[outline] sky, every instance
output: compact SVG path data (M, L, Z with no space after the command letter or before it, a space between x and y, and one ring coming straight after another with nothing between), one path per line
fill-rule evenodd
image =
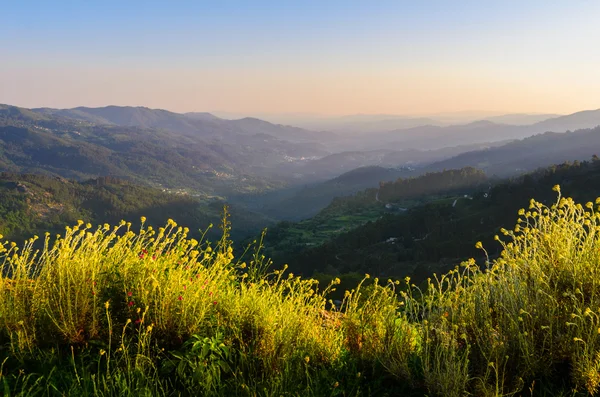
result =
M119 0L55 1L0 0L0 102L26 107L56 107L123 105L161 108L179 112L198 111L219 111L251 115L261 113L338 115L353 114L388 114L419 115L479 110L500 113L571 113L579 110L600 108L600 2L596 0L485 0L355 1L321 0L237 1Z

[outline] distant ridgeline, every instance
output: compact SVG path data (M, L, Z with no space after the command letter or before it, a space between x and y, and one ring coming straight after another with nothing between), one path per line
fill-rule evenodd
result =
M343 232L320 245L306 246L297 245L279 246L278 257L285 258L293 271L309 275L316 272L334 275L353 273L368 273L382 277L398 277L411 276L420 282L434 272L442 272L471 257L480 258L482 253L474 247L475 241L482 241L492 257L500 252L501 246L494 241L494 235L500 234L501 228L514 228L519 208L528 208L530 198L535 197L547 205L557 198L551 187L560 183L563 193L581 202L596 199L600 194L600 162L595 155L592 161L568 163L553 166L519 177L495 182L489 185L480 171L472 169L429 174L420 178L402 180L381 184L386 193L380 193L380 197L393 201L412 196L412 188L430 196L439 187L451 190L464 182L466 187L480 186L468 194L450 194L445 198L439 195L426 203L399 213L387 212L377 219L348 231ZM359 207L347 208L351 212L360 211ZM278 235L279 240L285 240L284 236ZM368 195L371 201L375 192ZM338 206L345 200L339 198Z

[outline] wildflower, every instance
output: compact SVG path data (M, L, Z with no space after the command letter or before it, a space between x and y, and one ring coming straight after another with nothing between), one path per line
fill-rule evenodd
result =
M555 186L551 189L556 192L560 192L560 187L557 183L557 185L553 185Z
M128 293L127 291L127 296L130 297L132 296L132 292L130 290Z
M335 388L339 387L339 382L336 381L333 386Z
M105 308L108 309L110 304L109 300L108 302L107 300L105 303Z
M141 223L145 223L146 222L146 218L147 217L143 216L139 219L141 219Z
M213 301L213 305L217 305L218 302L217 301Z
M178 300L181 301L183 300L183 297L180 295L179 294Z
M483 242L479 241L475 244L475 248L480 249L484 248L483 247L482 243Z
M134 303L133 301L129 301L128 306L131 307L135 304Z
M142 321L140 320L142 319L138 319L134 321L135 325L137 325L141 324Z
M308 364L310 361L310 357L308 356L307 355L304 359L304 361Z
M187 287L186 285L183 285L183 289L184 291L188 288Z

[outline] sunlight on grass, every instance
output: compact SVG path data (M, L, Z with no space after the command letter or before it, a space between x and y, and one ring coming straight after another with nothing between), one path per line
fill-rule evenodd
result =
M236 260L229 237L229 224L225 215L221 240L213 244L188 238L188 230L171 221L158 231L142 222L139 230L124 222L117 226L94 227L81 221L60 236L33 237L22 248L5 241L0 246L2 273L0 283L0 382L9 395L248 395L465 395L499 396L523 393L549 395L550 389L595 394L600 388L600 215L595 211L600 201L581 205L560 196L560 188L554 187L560 197L550 208L532 200L528 209L521 210L514 230L503 230L503 253L499 259L478 266L472 259L445 275L433 275L423 290L411 284L410 280L362 282L347 293L341 305L335 306L328 296L340 280L325 286L270 267L270 262L261 253L261 241Z

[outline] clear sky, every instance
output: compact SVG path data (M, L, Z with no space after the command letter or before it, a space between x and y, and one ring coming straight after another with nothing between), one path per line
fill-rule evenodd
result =
M313 1L143 0L27 1L0 0L0 102L29 107L59 107L119 105L138 105L180 111L225 111L243 113L295 113L348 114L363 113L418 114L475 110L502 112L550 112L563 113L600 108L600 0L427 0Z

